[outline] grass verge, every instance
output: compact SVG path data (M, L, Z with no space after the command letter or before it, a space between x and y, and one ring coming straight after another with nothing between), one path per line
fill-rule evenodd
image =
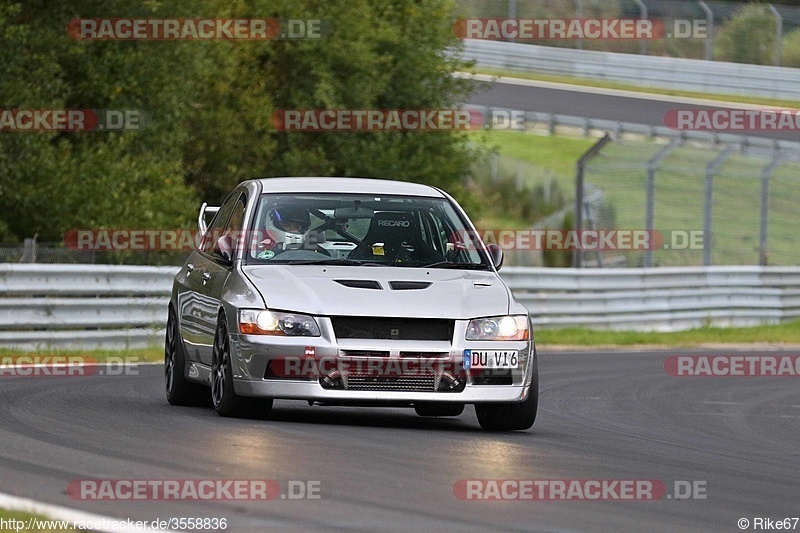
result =
M10 362L22 357L37 357L82 358L86 360L92 362L102 363L110 360L118 362L121 357L126 361L132 363L159 362L163 361L164 355L164 351L163 347L154 347L149 348L117 351L109 350L43 350L28 352L4 348L0 348L0 360Z
M793 108L800 108L800 102L796 101L758 97L752 97L733 95L722 95L697 92L644 87L623 83L538 73L500 69L479 68L473 69L473 73L494 76L515 78L599 88L630 91L642 93L701 99L714 101Z
M800 344L800 321L792 321L777 325L766 325L743 328L728 328L706 327L683 331L671 332L598 331L579 328L551 329L540 329L535 332L538 347L545 348L549 345L622 346L641 345L660 345L680 347L695 347L704 344Z

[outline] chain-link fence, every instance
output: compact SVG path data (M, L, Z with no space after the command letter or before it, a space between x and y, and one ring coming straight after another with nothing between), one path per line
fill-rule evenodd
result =
M603 51L713 60L800 67L800 7L787 5L755 4L709 0L702 1L694 0L457 0L456 16L460 18L535 18L539 19L598 18L654 19L665 22L666 33L664 38L649 40L582 39L525 41L535 44ZM676 26L675 21L691 21L691 33L680 34L686 27L685 23Z
M165 266L182 265L189 253L188 251L108 251L78 250L67 247L64 243L44 242L40 243L29 238L23 243L0 243L0 263L33 263L56 264L109 264L132 265L161 265Z
M784 159L779 151L772 157L762 157L737 151L729 146L700 145L696 143L670 144L624 142L609 144L586 168L586 187L604 193L594 199L586 193L585 212L587 223L584 227L643 230L652 232L656 240L649 251L597 251L584 253L584 260L594 264L611 263L628 266L765 265L787 266L800 264L800 235L798 209L800 202L800 164Z

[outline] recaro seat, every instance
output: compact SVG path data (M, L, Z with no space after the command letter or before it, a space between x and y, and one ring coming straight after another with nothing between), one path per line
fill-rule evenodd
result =
M395 262L399 259L404 260L421 261L435 260L438 254L429 246L422 241L418 223L413 213L395 212L378 212L372 220L369 228L362 242L349 254L348 258L362 260L366 259L384 262ZM377 243L383 243L383 249L384 255L373 255L373 245Z

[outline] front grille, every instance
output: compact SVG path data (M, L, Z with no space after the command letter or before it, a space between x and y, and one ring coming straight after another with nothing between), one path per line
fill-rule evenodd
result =
M449 358L449 352L427 352L405 351L400 351L398 355L402 358L408 358L431 359L445 359Z
M368 377L357 377L349 376L348 381L347 390L379 391L383 390L388 391L432 392L435 392L435 376L429 376L402 377L392 378Z
M331 317L334 333L338 339L369 339L392 340L415 340L452 341L454 327L454 321L445 319L391 318L369 317Z
M413 392L461 393L465 388L467 380L462 377L457 377L450 373L445 372L433 374L423 374L384 376L376 375L366 372L355 372L343 369L321 377L319 382L322 387L329 390L378 391Z
M390 351L362 350L342 350L340 354L344 357L381 357L386 358L390 357Z

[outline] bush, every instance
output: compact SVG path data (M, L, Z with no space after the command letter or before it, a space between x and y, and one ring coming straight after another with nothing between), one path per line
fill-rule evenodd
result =
M775 54L776 20L765 6L749 4L739 9L732 18L720 28L715 41L715 59L729 62L768 65L775 64Z
M786 35L783 41L783 58L782 65L787 67L800 68L800 29L797 29Z

